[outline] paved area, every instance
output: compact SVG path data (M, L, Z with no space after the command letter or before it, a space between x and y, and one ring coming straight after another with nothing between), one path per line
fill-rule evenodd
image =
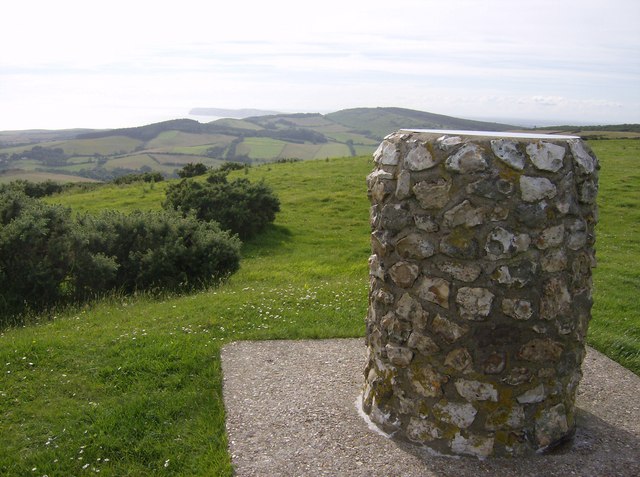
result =
M356 403L363 384L362 374L366 351L363 339L338 340L236 342L223 347L224 394L230 449L237 476L389 476L416 477L454 476L531 477L572 476L595 477L640 477L640 378L595 350L589 349L583 368L584 375L578 394L578 428L573 442L557 453L516 459L490 459L483 461L470 457L459 458L435 456L418 447L399 443L385 437L370 427L358 410Z

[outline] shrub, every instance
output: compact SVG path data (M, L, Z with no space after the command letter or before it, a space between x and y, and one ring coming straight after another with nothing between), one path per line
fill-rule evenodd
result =
M145 172L141 173L133 173L120 176L112 180L111 182L118 185L128 184L136 182L160 182L164 180L164 176L159 172Z
M170 186L166 193L166 199L163 203L164 209L173 209L181 211L184 215L192 213L200 220L217 222L224 229L237 234L243 239L250 238L265 228L267 224L275 220L275 215L280 209L280 204L278 199L270 188L262 182L253 185L246 179L239 179L229 182L224 171L217 171L210 174L205 183L193 180L183 180Z
M177 171L177 175L182 178L194 177L206 174L208 169L204 164L200 163L188 163L179 170Z
M118 288L125 291L145 289L181 289L202 286L227 277L239 268L240 252L240 243L238 239L223 231L214 223L199 222L192 216L184 217L175 212L136 212L128 214L108 210L97 216L86 215L79 218L79 229L82 235L83 251L75 277L75 288L80 295L87 295L97 288L109 289Z

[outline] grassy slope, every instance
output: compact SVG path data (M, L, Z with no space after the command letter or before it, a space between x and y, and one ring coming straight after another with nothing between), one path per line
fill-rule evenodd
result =
M358 158L265 166L251 169L249 179L264 178L280 194L283 210L274 226L260 239L245 246L241 271L222 287L202 293L156 301L143 297L110 299L59 315L56 321L0 334L0 362L3 378L0 382L0 475L78 475L82 468L101 470L101 475L231 475L224 434L219 348L225 342L241 339L306 338L362 336L367 302L368 212L364 180L372 165L367 159ZM602 141L592 145L602 161L598 247L599 266L595 276L595 303L589 343L640 373L639 304L637 298L640 273L640 255L638 145L637 141ZM53 199L81 210L93 211L108 206L126 210L158 207L165 184L102 189L101 195L75 194Z

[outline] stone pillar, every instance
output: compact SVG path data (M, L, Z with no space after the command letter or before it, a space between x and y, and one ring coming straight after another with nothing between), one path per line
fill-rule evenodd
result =
M466 454L480 457L522 455L551 448L571 436L575 425L575 396L585 352L585 339L592 306L591 268L595 266L594 245L598 160L580 138L567 136L451 131L403 130L386 137L374 155L375 169L367 178L371 206L372 252L370 259L370 291L367 324L368 361L366 367L362 409L382 430L398 438L427 446L442 454Z

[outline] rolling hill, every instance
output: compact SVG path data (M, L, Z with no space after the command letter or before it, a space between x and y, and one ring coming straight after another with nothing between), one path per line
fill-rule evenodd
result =
M415 110L391 107L347 109L323 115L316 113L270 114L245 117L241 119L226 118L204 123L189 119L176 119L137 127L106 130L91 130L83 129L52 131L33 130L0 132L0 182L9 180L7 172L11 170L12 178L39 180L50 178L72 181L79 177L104 181L129 173L156 171L170 177L175 175L175 171L190 163L202 163L210 167L216 167L228 160L245 164L290 160L321 159L335 157L351 157L371 154L386 134L402 128L410 128L507 131L521 129L512 125L470 120ZM244 115L256 110L243 110Z

